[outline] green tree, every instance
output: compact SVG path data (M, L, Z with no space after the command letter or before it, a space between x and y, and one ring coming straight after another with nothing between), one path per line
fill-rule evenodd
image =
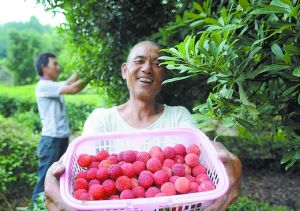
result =
M8 53L6 63L11 72L13 72L16 84L25 84L32 83L36 76L34 69L34 60L41 48L41 43L39 38L37 34L33 33L15 32L11 32L10 37L11 43L8 49Z
M0 25L0 59L6 57L7 55L7 50L10 45L10 42L9 35L11 31L25 32L32 31L37 32L40 34L52 34L53 32L53 28L49 25L42 25L39 21L35 16L32 16L28 22L10 22L3 25Z
M178 11L185 7L184 0L171 1L165 0L154 0L150 1L138 0L131 1L123 0L105 0L89 1L55 0L51 1L47 0L37 0L37 2L42 3L49 9L56 11L61 11L65 14L68 23L62 26L62 30L68 34L71 41L78 48L73 52L78 55L76 64L78 69L82 70L82 74L87 77L94 77L95 86L104 87L109 95L117 102L123 101L127 96L126 88L121 77L120 69L121 63L125 61L127 52L131 46L141 40L145 39L158 32L159 27L164 26L168 21L172 20ZM153 36L153 40L157 40L157 36Z
M8 23L0 27L0 59L2 56L3 65L6 65L15 76L15 83L20 84L25 84L33 82L36 77L36 74L34 70L34 60L39 53L44 52L55 52L58 56L60 52L64 47L64 37L58 34L57 30L48 25L41 25L37 18L33 16L29 22L22 23L16 22Z
M300 45L299 40L300 28L299 1L282 0L262 1L252 1L242 0L238 3L234 1L225 1L217 7L212 7L211 1L207 0L201 4L194 2L192 8L184 14L178 22L173 25L173 33L184 27L189 29L189 33L183 40L172 47L164 50L170 55L161 57L168 69L172 70L177 73L177 76L165 82L173 82L185 79L192 81L199 78L209 87L209 93L205 103L194 102L195 117L199 119L199 127L207 127L214 121L221 122L228 127L235 127L242 126L252 133L263 135L267 132L271 132L275 136L278 131L284 130L293 148L282 161L284 163L288 162L287 168L294 164L300 157L300 73Z

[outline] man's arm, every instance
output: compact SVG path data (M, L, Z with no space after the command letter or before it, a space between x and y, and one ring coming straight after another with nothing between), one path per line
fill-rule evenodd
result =
M223 163L225 167L227 174L229 178L229 189L224 195L217 199L210 205L203 210L206 211L211 211L216 210L225 211L229 205L237 199L239 192L241 180L242 172L242 164L239 158L235 155L228 151L224 146L224 145L218 142L212 142L213 145L216 151L219 158Z
M72 74L66 81L66 84L69 85L73 83L78 80L78 76L77 73Z
M80 79L78 79L78 77L76 73L74 73L74 74L70 76L68 80L67 80L65 84L60 91L60 94L74 94L79 92L87 85L90 80L91 79L86 80Z

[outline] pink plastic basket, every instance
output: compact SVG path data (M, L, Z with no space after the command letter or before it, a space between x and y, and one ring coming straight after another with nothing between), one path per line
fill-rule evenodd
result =
M200 210L212 203L214 199L218 198L226 192L229 184L227 175L224 166L217 157L216 152L206 135L200 131L195 129L177 128L175 129L143 130L132 132L123 132L103 133L92 136L81 136L76 139L70 144L64 157L63 162L66 167L65 173L60 177L60 190L62 198L67 204L76 209L81 210L143 210L147 211L160 210ZM158 146L162 147L169 146L173 146L178 143L187 146L191 144L196 144L201 148L200 163L207 168L208 175L216 186L216 189L210 191L171 196L148 198L113 200L85 201L78 200L73 197L73 187L74 177L82 168L78 166L76 161L79 154L86 153L96 155L100 150L104 149L111 153L118 153L127 149L142 151L148 151L153 146Z

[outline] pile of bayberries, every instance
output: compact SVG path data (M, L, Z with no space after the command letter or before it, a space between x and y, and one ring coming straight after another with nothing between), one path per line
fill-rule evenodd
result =
M77 199L82 200L104 200L123 199L144 198L166 196L207 191L215 189L215 186L208 176L205 167L199 163L199 158L201 151L197 145L193 144L186 147L182 144L178 144L173 147L168 146L163 149L157 146L153 146L149 152L128 150L115 155L103 150L96 155L80 154L77 159L78 165L84 169L76 174L74 184L74 192L73 196Z

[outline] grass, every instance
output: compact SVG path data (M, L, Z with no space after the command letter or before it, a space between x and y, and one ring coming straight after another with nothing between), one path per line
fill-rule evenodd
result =
M96 107L105 107L109 106L108 100L106 95L103 95L97 94L96 90L90 87L87 87L79 93L74 95L65 95L66 103L70 102L75 103L84 101L89 103L87 104L93 105ZM21 99L32 101L36 101L35 94L35 88L36 84L25 85L19 86L15 86L1 85L0 83L0 91L1 95L7 95L11 97L15 97Z

